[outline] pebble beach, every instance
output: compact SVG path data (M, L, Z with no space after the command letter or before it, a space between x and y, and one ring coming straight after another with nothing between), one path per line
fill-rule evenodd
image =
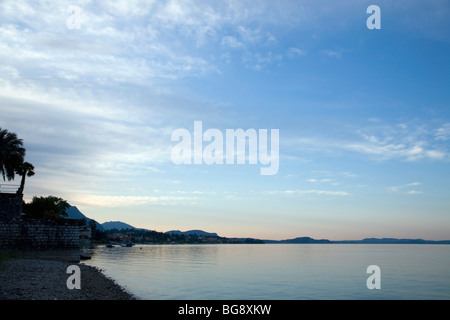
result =
M107 277L97 268L79 263L71 263L66 261L62 261L30 258L11 258L2 262L0 266L0 300L136 300L133 296L117 284L111 279ZM71 265L76 265L80 267L81 283L81 289L68 289L66 282L71 275L66 269Z

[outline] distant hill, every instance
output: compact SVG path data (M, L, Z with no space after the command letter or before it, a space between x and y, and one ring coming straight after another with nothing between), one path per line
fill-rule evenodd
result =
M105 231L104 230L103 226L94 220L89 218L82 213L76 206L70 206L66 211L67 215L66 219L72 219L76 220L81 219L85 219L88 224L91 220L95 221L97 229L97 230L101 231Z
M293 239L279 240L280 241L274 240L264 240L265 243L285 243L283 244L290 243L294 244L313 243L331 243L333 242L327 239L315 239L308 237L298 237Z
M218 237L217 233L211 233L200 230L194 230L184 231L176 230L173 230L165 232L165 234L187 235L205 236L210 237Z
M327 239L315 239L308 237L296 237L298 238L290 239L282 241L284 243L331 243L331 241Z
M354 240L336 241L332 241L332 243L344 243L353 244L351 243L358 244L450 244L450 240L435 241L431 240L417 239L407 239L387 238L365 238L361 240Z
M325 239L314 239L310 237L297 237L292 239L278 240L264 240L249 238L231 238L227 240L232 240L237 243L251 243L296 244L313 244L317 243L342 244L450 244L450 240L435 241L431 240L417 239L380 238L365 238L361 240L341 240L337 241ZM100 224L95 222L99 231L108 231L114 229L120 230L129 229L157 232L155 231L136 227L120 221L111 221ZM156 233L171 235L198 236L219 238L223 241L228 238L219 237L217 233L213 233L200 230L191 230L185 231L175 230L171 230L163 233L159 232ZM76 206L72 206L66 210L68 215L67 219L85 219L88 224L92 219L86 217Z
M108 222L102 223L104 230L119 229L117 230L128 229L140 229L120 221L110 221Z

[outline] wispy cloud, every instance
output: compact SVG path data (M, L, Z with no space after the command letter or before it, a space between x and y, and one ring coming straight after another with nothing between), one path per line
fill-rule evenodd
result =
M171 191L139 196L122 193L121 183L127 186L139 183L151 190L165 188L151 179L168 169L164 165L170 162L170 133L180 123L198 116L202 118L218 117L215 103L189 95L186 80L221 74L229 61L237 70L256 71L286 63L300 62L315 54L334 58L345 57L346 51L332 43L316 45L321 37L308 41L306 35L343 31L356 20L363 25L360 1L354 0L342 2L327 1L325 5L312 1L229 0L225 1L192 0L44 1L3 0L0 12L0 126L16 131L24 141L37 173L28 186L36 195L55 190L85 204L103 206L121 206L188 202L214 195L211 191ZM368 125L342 125L344 134L338 136L316 131L308 135L299 130L290 137L285 134L281 142L287 157L295 158L298 153L311 153L328 156L360 156L383 161L391 160L410 161L432 160L445 161L449 159L450 123L442 123L435 126L413 123L403 119L397 123L385 124L379 119ZM343 197L352 195L347 190L333 190L341 181L337 176L301 176L303 181L309 178L310 189L290 189L270 192L286 196ZM418 19L425 21L421 6L434 7L433 17L437 23L424 29L445 30L448 5L441 0L425 5L418 1L410 1L408 7L397 10L399 15L405 10L419 14ZM75 4L81 8L81 30L67 29L68 6ZM289 111L283 107L298 99L296 95L279 98L280 113ZM299 84L292 82L288 86L275 88L274 93L287 92ZM391 187L411 193L419 193L419 185L412 185L407 188ZM261 119L271 113L261 109ZM220 103L237 102L234 98ZM227 193L227 198L240 196ZM174 182L182 178L174 174Z
M307 181L312 183L316 183L331 182L332 180L333 179L324 178L326 179L321 179L309 178L311 179L307 179Z
M341 58L344 52L348 51L347 50L341 49L337 50L323 50L322 53L323 54L329 57L337 58Z
M187 197L165 196L112 196L90 195L79 195L75 198L77 198L80 205L84 205L88 206L109 208L118 207L137 206L141 206L153 204L164 205L175 205L181 202L185 204L195 200L195 197Z
M405 193L413 195L419 194L421 194L424 192L420 191L414 190L410 190Z
M438 140L445 141L450 140L450 123L447 123L436 129L435 130L435 136L436 140Z
M289 195L294 195L299 196L306 195L327 196L349 196L352 194L346 191L324 190L319 190L315 189L305 190L293 189L295 190L281 190L269 191L265 192L268 194Z
M448 151L445 145L433 143L432 134L433 130L429 130L424 125L407 126L403 124L399 130L394 126L387 125L379 127L370 127L359 130L358 133L363 139L363 141L345 144L344 147L350 150L376 156L380 159L403 159L409 161L414 161L422 159L445 160L448 156Z
M346 136L340 139L335 137L307 137L291 138L286 144L304 152L321 152L326 155L333 156L341 156L343 151L365 155L375 160L381 161L392 160L415 161L427 159L431 160L444 161L449 159L450 153L448 146L445 142L446 132L440 129L447 127L433 128L424 124L394 125L379 123L374 125L356 128L354 125L341 127Z
M221 44L228 47L233 48L243 48L245 44L236 39L236 37L227 35L229 36L227 36L223 37Z
M392 186L388 188L388 191L392 193L402 194L406 194L413 195L423 194L423 191L418 190L414 188L419 186L422 184L419 182L411 182L413 183L409 183L399 186Z
M306 55L306 51L299 48L292 47L288 49L287 55L289 58L293 58L302 56Z

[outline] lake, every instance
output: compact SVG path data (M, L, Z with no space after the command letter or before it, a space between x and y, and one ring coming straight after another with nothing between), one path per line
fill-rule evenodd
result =
M400 299L450 299L450 245L342 244L230 244L200 245L136 245L132 247L112 247L98 246L89 251L93 259L84 261L84 264L98 267L109 277L140 299L161 300L271 300L338 299L342 300L371 299L395 300ZM369 290L366 281L372 275L367 272L367 266L375 265L380 268L379 277L381 288Z

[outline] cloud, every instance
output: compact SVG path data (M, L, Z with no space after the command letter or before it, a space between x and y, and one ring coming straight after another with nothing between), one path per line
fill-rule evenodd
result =
M317 5L314 1L261 1L241 0L219 1L192 0L168 1L145 0L93 1L5 1L0 12L0 106L2 126L6 124L24 139L29 155L35 159L40 171L53 182L57 179L55 172L82 188L90 189L90 182L95 186L107 185L126 171L132 172L133 178L143 172L160 173L160 164L170 161L170 147L168 135L179 123L198 115L204 117L215 114L214 103L201 101L179 92L177 80L221 73L223 59L256 70L282 63L286 57L294 58L306 55L307 44L286 44L284 40L297 33L319 32L323 23L349 11L358 12L357 0L338 5L331 1L324 6ZM330 155L352 152L383 160L396 159L414 161L425 159L448 160L448 147L444 144L450 137L450 123L416 133L418 126L403 122L397 126L361 128L342 139L321 136L299 137L294 144L295 148ZM74 4L82 8L80 30L67 29L68 6ZM342 191L311 190L307 191L289 190L295 194L342 195ZM151 198L110 198L112 202L151 201ZM323 54L338 58L344 50L325 50ZM340 24L330 23L327 28L345 28ZM65 188L73 187L68 181L64 183Z
M287 1L282 1L285 6L275 5L269 1L262 1L257 4L245 1L212 2L183 0L162 2L153 0L120 1L111 3L103 2L79 1L76 5L81 8L81 28L77 30L68 30L66 23L70 15L66 8L74 3L69 1L47 2L3 1L0 16L0 59L8 80L13 81L12 85L28 82L42 91L47 91L50 86L62 89L80 86L91 86L112 87L116 85L137 85L149 88L164 79L171 80L220 72L222 59L216 60L215 56L227 57L226 61L244 64L248 69L259 70L282 60L285 50L267 50L278 44L277 37L272 31L272 26L287 23L296 16L289 8L295 8ZM224 47L231 49L245 49L235 56L223 51ZM289 52L290 56L304 53L293 47Z
M234 36L225 36L222 40L221 44L225 46L227 46L231 48L243 48L244 46L244 44L236 39Z
M344 144L343 147L349 150L376 156L380 159L403 159L409 161L414 161L424 159L442 160L449 157L444 145L433 145L431 131L426 129L423 125L409 126L402 124L398 129L394 126L387 125L376 127L378 126L369 127L358 130L359 135L363 138L363 141Z
M347 171L345 172L340 173L345 177L352 178L356 177L357 175L351 172Z
M310 178L312 179L307 179L307 181L313 183L317 183L330 182L333 180L331 179L326 178L324 179L320 179Z
M423 192L418 190L412 189L410 188L419 186L422 184L419 182L411 182L413 183L409 183L399 186L394 186L388 187L388 191L392 193L402 194L406 194L413 195L423 194Z
M293 47L288 49L287 55L289 58L293 58L306 55L306 51L303 50L298 48Z
M66 25L69 15L67 8L75 3L68 1L51 2L3 1L0 16L0 58L4 64L14 68L23 77L46 77L55 79L74 80L102 84L114 82L144 84L148 81L163 78L175 79L219 72L222 66L215 57L227 54L222 48L245 48L241 54L231 58L254 70L277 63L285 56L292 58L305 55L306 51L295 47L284 48L280 39L296 32L305 32L323 25L327 28L345 28L345 17L339 24L322 22L333 21L339 16L356 18L359 6L357 1L347 1L343 4L330 1L323 5L305 1L297 3L286 0L276 2L263 0L258 2L237 0L223 1L183 0L175 1L138 0L129 1L122 0L111 2L78 1L76 5L81 8L81 29L69 30ZM345 50L339 49L321 51L324 55L340 58ZM414 2L407 10L419 11L420 6ZM440 8L438 4L430 8Z
M322 53L323 54L329 57L340 58L341 58L344 51L344 50L340 49L342 50L323 50Z
M261 70L263 67L274 64L274 63L282 61L283 57L279 54L274 54L270 51L264 53L247 51L244 55L242 60L246 67L250 69L257 70Z
M393 125L377 122L376 124L364 127L356 127L353 125L343 125L341 132L343 133L341 138L336 137L316 136L291 138L284 141L287 146L303 152L320 153L330 156L337 156L348 155L348 152L355 154L365 155L374 160L383 161L393 160L408 161L430 160L441 161L449 160L450 152L444 138L436 139L436 132L440 133L439 137L443 136L441 127L436 129L424 124Z
M269 191L265 192L268 194L272 194L291 195L308 195L327 196L348 196L352 195L348 192L344 191L322 190L310 189L312 190L298 190L297 189L293 190L271 191Z
M167 41L156 41L155 34L161 34L163 40L166 30L162 29L157 32L142 21L136 20L130 25L125 24L124 17L142 15L144 11L135 9L144 6L138 2L134 5L126 4L121 1L113 5L100 5L87 4L83 11L86 20L77 31L68 29L65 24L68 14L60 9L63 5L57 6L47 3L41 7L33 3L32 17L24 17L23 13L17 15L4 11L0 17L9 22L0 25L0 56L4 63L19 70L24 78L47 76L66 79L69 75L71 80L86 81L90 83L109 84L119 82L144 84L154 78L174 78L200 74L204 72L216 72L215 67L205 59ZM33 21L33 27L29 28L23 22Z
M418 194L422 194L424 192L415 190L411 190L406 192L408 194L414 195Z
M250 46L259 44L262 45L267 45L276 42L276 39L274 35L273 35L269 32L265 32L258 28L259 29L254 29L247 27L243 26L239 26L238 28L237 26L237 31L241 38L243 42Z
M437 140L446 141L450 139L450 123L447 123L445 124L439 128L435 129L435 139Z
M128 206L140 206L152 204L167 205L175 205L179 202L183 202L183 203L194 200L196 199L192 197L161 196L112 196L90 195L79 195L76 197L78 200L78 204L82 205L108 208Z

